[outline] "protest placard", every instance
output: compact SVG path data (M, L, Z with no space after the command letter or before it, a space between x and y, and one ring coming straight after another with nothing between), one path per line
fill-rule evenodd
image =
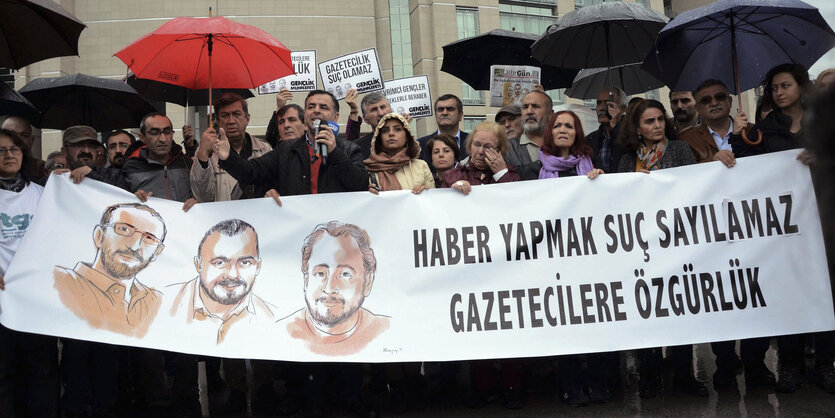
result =
M433 106L429 84L428 75L415 76L386 81L383 93L389 101L392 111L402 114L406 113L415 118L425 117L433 115Z
M510 104L520 104L523 97L529 92L533 90L535 85L539 84L541 71L540 67L523 66L493 65L490 70L491 74L490 99L490 106L499 107Z
M717 162L639 173L604 174L591 181L584 176L473 187L468 196L451 189L383 192L378 196L363 192L282 197L282 208L270 198L200 204L183 213L182 203L152 197L143 204L131 193L90 179L74 185L68 174L50 177L34 216L3 213L4 233L27 231L5 277L6 289L0 293L0 323L15 330L101 342L215 356L300 361L400 362L546 356L611 351L835 330L830 282L818 209L808 167L796 161L796 150L739 159L732 170ZM130 304L122 297L130 287Z
M285 88L292 92L302 92L311 91L316 89L316 50L304 50L302 51L291 51L291 58L295 74L283 77L269 82L259 86L257 91L259 95L276 93Z
M338 57L319 63L319 67L324 89L332 93L339 100L345 98L349 89L356 89L360 93L382 90L384 85L379 62L375 48L371 48Z

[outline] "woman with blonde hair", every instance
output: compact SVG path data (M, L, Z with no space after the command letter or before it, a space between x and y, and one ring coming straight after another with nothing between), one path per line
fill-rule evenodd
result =
M476 185L520 181L521 178L516 169L506 163L504 156L510 148L510 144L505 132L504 127L495 122L488 121L478 124L467 138L465 146L469 156L456 167L445 174L442 187L451 187L466 195L471 190L471 186Z

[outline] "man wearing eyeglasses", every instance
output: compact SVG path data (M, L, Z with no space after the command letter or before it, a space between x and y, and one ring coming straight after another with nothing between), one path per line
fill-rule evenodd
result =
M435 116L438 127L437 131L418 139L422 151L421 155L431 169L434 170L431 160L431 151L425 149L425 145L428 140L440 134L447 134L457 139L460 152L460 157L462 160L468 156L465 145L468 133L460 130L460 124L463 119L463 103L458 97L452 94L446 94L437 98L435 102Z
M729 139L734 127L734 122L730 116L732 100L723 81L711 79L701 83L695 91L696 109L702 121L700 125L681 133L680 139L686 141L691 148L698 162L720 161L729 168L735 166L735 159Z
M181 147L173 142L174 131L170 119L164 115L154 112L145 116L140 124L140 139L144 144L129 155L122 168L122 173L128 184L128 190L132 192L143 202L150 196L184 202L183 210L185 211L198 202L192 196L189 179L190 162L185 156Z
M104 212L99 223L93 230L93 242L96 248L96 255L92 263L78 262L74 268L57 267L54 271L54 284L64 305L94 328L107 330L130 336L141 337L145 335L161 304L161 293L137 281L136 275L156 259L163 250L166 228L164 221L158 212L146 205L137 203L124 203L108 207Z

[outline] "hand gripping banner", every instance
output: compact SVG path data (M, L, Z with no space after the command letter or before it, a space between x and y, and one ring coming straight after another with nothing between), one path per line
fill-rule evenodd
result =
M12 329L64 337L224 357L309 361L397 362L540 356L666 346L835 329L831 291L818 212L808 168L794 160L797 151L740 159L732 170L716 162L641 174L605 174L594 180L578 177L474 187L468 197L449 189L410 192L356 193L283 197L283 208L268 199L199 204L184 214L181 203L152 198L143 205L131 194L89 179L76 186L65 176L52 176L6 277L7 290L0 292L0 323ZM4 232L16 226L4 214Z

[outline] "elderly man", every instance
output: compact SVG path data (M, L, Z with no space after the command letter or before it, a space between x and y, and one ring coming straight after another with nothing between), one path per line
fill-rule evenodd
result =
M461 152L460 158L463 159L468 156L465 145L468 133L460 130L460 124L463 119L463 103L458 97L452 94L446 94L437 98L435 102L435 116L438 128L436 132L417 139L422 149L422 157L427 163L430 168L434 171L431 159L431 153L425 149L426 142L439 134L447 134L455 138Z
M214 148L219 160L219 167L227 171L240 182L270 188L266 195L274 198L280 205L280 195L291 195L355 191L363 191L368 189L368 178L358 146L349 142L337 139L331 129L327 128L326 121L337 121L339 106L337 100L332 94L321 90L315 90L310 92L305 100L305 110L304 119L307 124L307 132L304 138L280 142L276 148L261 157L249 160L240 158L236 153L230 152L230 144L222 130ZM320 143L327 147L327 155L320 155L318 149ZM320 120L320 127L313 127L316 120Z
M551 98L541 90L535 90L522 97L521 114L523 131L520 136L510 139L510 149L506 156L506 161L518 171L523 180L534 180L539 178L539 172L542 166L539 160L539 150L544 143L544 137L548 122L553 112L553 104Z
M511 104L502 107L496 115L494 120L505 128L507 136L510 139L520 137L523 133L523 126L521 116L521 105Z
M723 82L719 80L712 79L702 82L696 89L697 110L703 122L695 128L687 130L680 135L679 139L684 140L691 148L698 162L720 161L728 167L732 167L736 163L732 147L729 141L734 128L733 120L730 116L731 105L733 100Z
M273 312L275 308L253 294L252 290L261 267L261 260L257 233L251 225L239 219L229 219L216 224L205 233L198 246L198 254L193 261L198 274L196 278L188 282L171 286L175 296L170 312L171 316L178 317L195 328L207 327L206 334L210 332L217 344L223 343L229 336L233 329L250 328L257 324L273 324L275 320Z
M600 125L599 129L587 135L585 139L587 144L592 148L594 156L594 166L603 170L608 173L616 172L620 160L624 152L622 148L617 144L616 140L618 133L619 123L626 109L627 97L624 91L618 88L600 90L596 100L596 111Z
M306 239L302 249L302 270L304 277L304 292L306 307L284 319L289 336L303 341L312 352L328 355L346 355L360 351L377 336L389 328L389 317L376 315L362 306L371 291L376 271L376 259L367 233L356 225L331 222L318 225ZM350 339L351 344L337 344Z
M213 147L217 140L217 134L213 128L208 128L203 133L190 170L190 185L193 196L200 202L225 201L256 197L262 197L266 189L259 188L249 184L242 184L218 166L218 160L216 155L211 155ZM272 148L267 142L249 135L246 131L250 118L246 101L239 94L229 92L222 95L215 103L215 111L220 127L224 131L233 152L243 159L252 159L257 158L269 152Z
M381 92L372 92L365 95L360 103L360 107L362 112L362 117L356 116L353 106L355 106L355 98L356 94L349 94L345 101L352 107L348 130L348 139L359 146L364 160L370 156L371 150L371 142L374 132L381 117L393 111L386 97ZM354 139L353 135L359 136L359 126L363 120L371 127L371 132L364 136Z
M689 91L670 91L669 96L670 103L673 116L673 126L677 135L697 125L699 117L696 108L696 103L693 92Z
M14 116L10 116L4 120L0 128L9 130L18 134L31 152L34 140L31 123L22 117ZM29 169L28 176L32 179L41 179L49 175L45 168L45 162L36 157L32 156L28 165Z

